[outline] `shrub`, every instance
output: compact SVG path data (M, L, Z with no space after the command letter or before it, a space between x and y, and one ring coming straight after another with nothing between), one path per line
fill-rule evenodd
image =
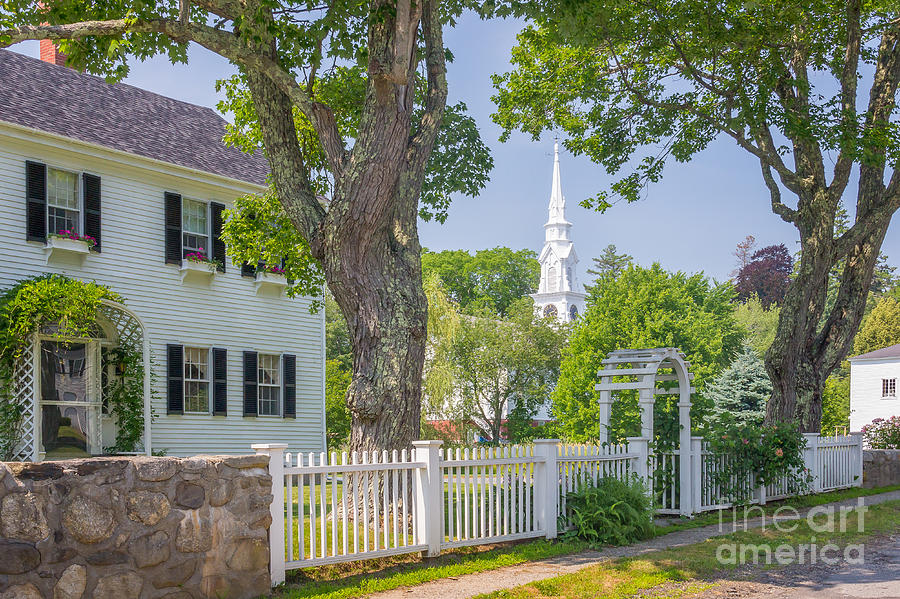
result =
M646 488L637 477L625 482L615 478L602 478L597 481L585 481L574 491L567 495L567 506L569 513L569 520L574 528L561 535L565 539L580 539L586 541L593 547L608 545L624 545L650 537L653 533L652 517L653 513L652 505Z
M865 445L873 449L900 449L900 416L894 416L887 419L878 418L874 419L871 423L862 427Z
M780 423L773 426L749 425L727 425L715 430L708 440L708 447L711 453L721 458L718 462L725 465L712 473L714 481L725 495L735 502L741 502L749 499L754 487L772 484L787 476L790 492L804 492L808 490L810 476L806 469L803 454L806 442L797 425L792 423Z

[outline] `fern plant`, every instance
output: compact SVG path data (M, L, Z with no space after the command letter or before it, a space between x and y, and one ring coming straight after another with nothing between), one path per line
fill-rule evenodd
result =
M595 480L583 480L576 490L567 495L568 524L573 527L562 534L562 538L567 540L580 539L595 547L607 545L624 545L651 537L654 531L653 522L653 507L646 487L636 476L626 482L615 478L608 477Z

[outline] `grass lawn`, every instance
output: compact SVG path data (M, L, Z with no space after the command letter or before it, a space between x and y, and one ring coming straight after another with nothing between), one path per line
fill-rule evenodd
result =
M780 532L773 527L758 531L738 532L684 547L656 552L633 558L623 558L586 568L576 573L535 582L512 589L481 595L478 599L544 599L564 597L568 599L619 599L639 593L645 596L656 595L650 590L672 583L683 585L677 594L700 591L716 585L716 580L726 577L741 564L722 565L716 558L717 548L723 543L769 545L774 548L784 544L794 547L814 541L821 547L828 543L845 546L879 534L894 533L900 528L900 500L869 507L863 532L857 530L857 512L850 514L846 532L823 533L812 530L805 520L799 521L796 530L789 532ZM753 568L773 567L761 565Z
M438 579L485 571L585 550L587 545L579 542L538 540L490 547L473 547L447 551L437 558L422 558L414 554L321 567L289 571L287 584L275 593L277 599L311 598L320 599L347 599L364 596L371 593L424 583ZM801 508L900 489L899 485L877 489L850 489L791 499L790 505ZM656 529L659 535L683 529L715 524L719 523L719 513L710 513L681 523ZM657 571L636 571L632 573L645 585L661 576ZM780 501L765 506L767 513L771 513L786 502ZM731 511L725 511L722 520L727 523L731 521Z
M760 506L767 515L771 515L781 507L788 505L800 510L824 504L900 490L900 485L872 489L852 488L791 498L768 503L764 506ZM723 510L699 515L693 518L655 529L658 536L676 531L717 524L721 521L728 524L733 522L736 513L731 510ZM739 523L743 517L743 512L739 507L736 514ZM754 509L753 515L757 516L761 514L758 509Z
M279 599L315 598L320 599L346 599L364 596L371 593L419 584L437 579L464 575L586 550L587 546L579 542L553 542L540 540L531 542L509 543L488 548L469 547L444 552L440 557L424 558L411 554L401 556L291 571L287 573L288 583L273 596Z

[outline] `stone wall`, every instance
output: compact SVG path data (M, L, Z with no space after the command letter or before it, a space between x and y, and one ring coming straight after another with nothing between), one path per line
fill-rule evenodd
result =
M164 457L128 458L102 458L38 463L0 463L0 599L146 599L252 598L269 592L267 531L270 524L271 480L267 470L268 456L246 456L174 458Z
M900 450L863 450L863 488L869 488L882 487L900 484Z

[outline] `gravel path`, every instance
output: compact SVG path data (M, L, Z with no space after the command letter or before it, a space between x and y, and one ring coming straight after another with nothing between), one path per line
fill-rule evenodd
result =
M608 548L601 551L590 551L547 559L458 577L441 579L412 587L406 587L369 595L370 599L465 599L484 593L511 588L532 582L575 572L584 568L615 558L635 556L654 551L698 543L715 536L731 532L730 525L721 530L718 524L692 529L679 531L629 546ZM889 501L900 499L900 490L862 498L867 506ZM818 507L857 506L857 498L823 505ZM882 599L900 597L900 581L887 584L893 588L893 595L878 595ZM761 520L752 520L747 523L749 528L760 527ZM828 596L816 593L815 599L832 599ZM812 594L790 596L812 599ZM804 510L798 517L803 519L808 510ZM900 577L899 568L894 567L894 572ZM728 596L741 597L741 593Z

